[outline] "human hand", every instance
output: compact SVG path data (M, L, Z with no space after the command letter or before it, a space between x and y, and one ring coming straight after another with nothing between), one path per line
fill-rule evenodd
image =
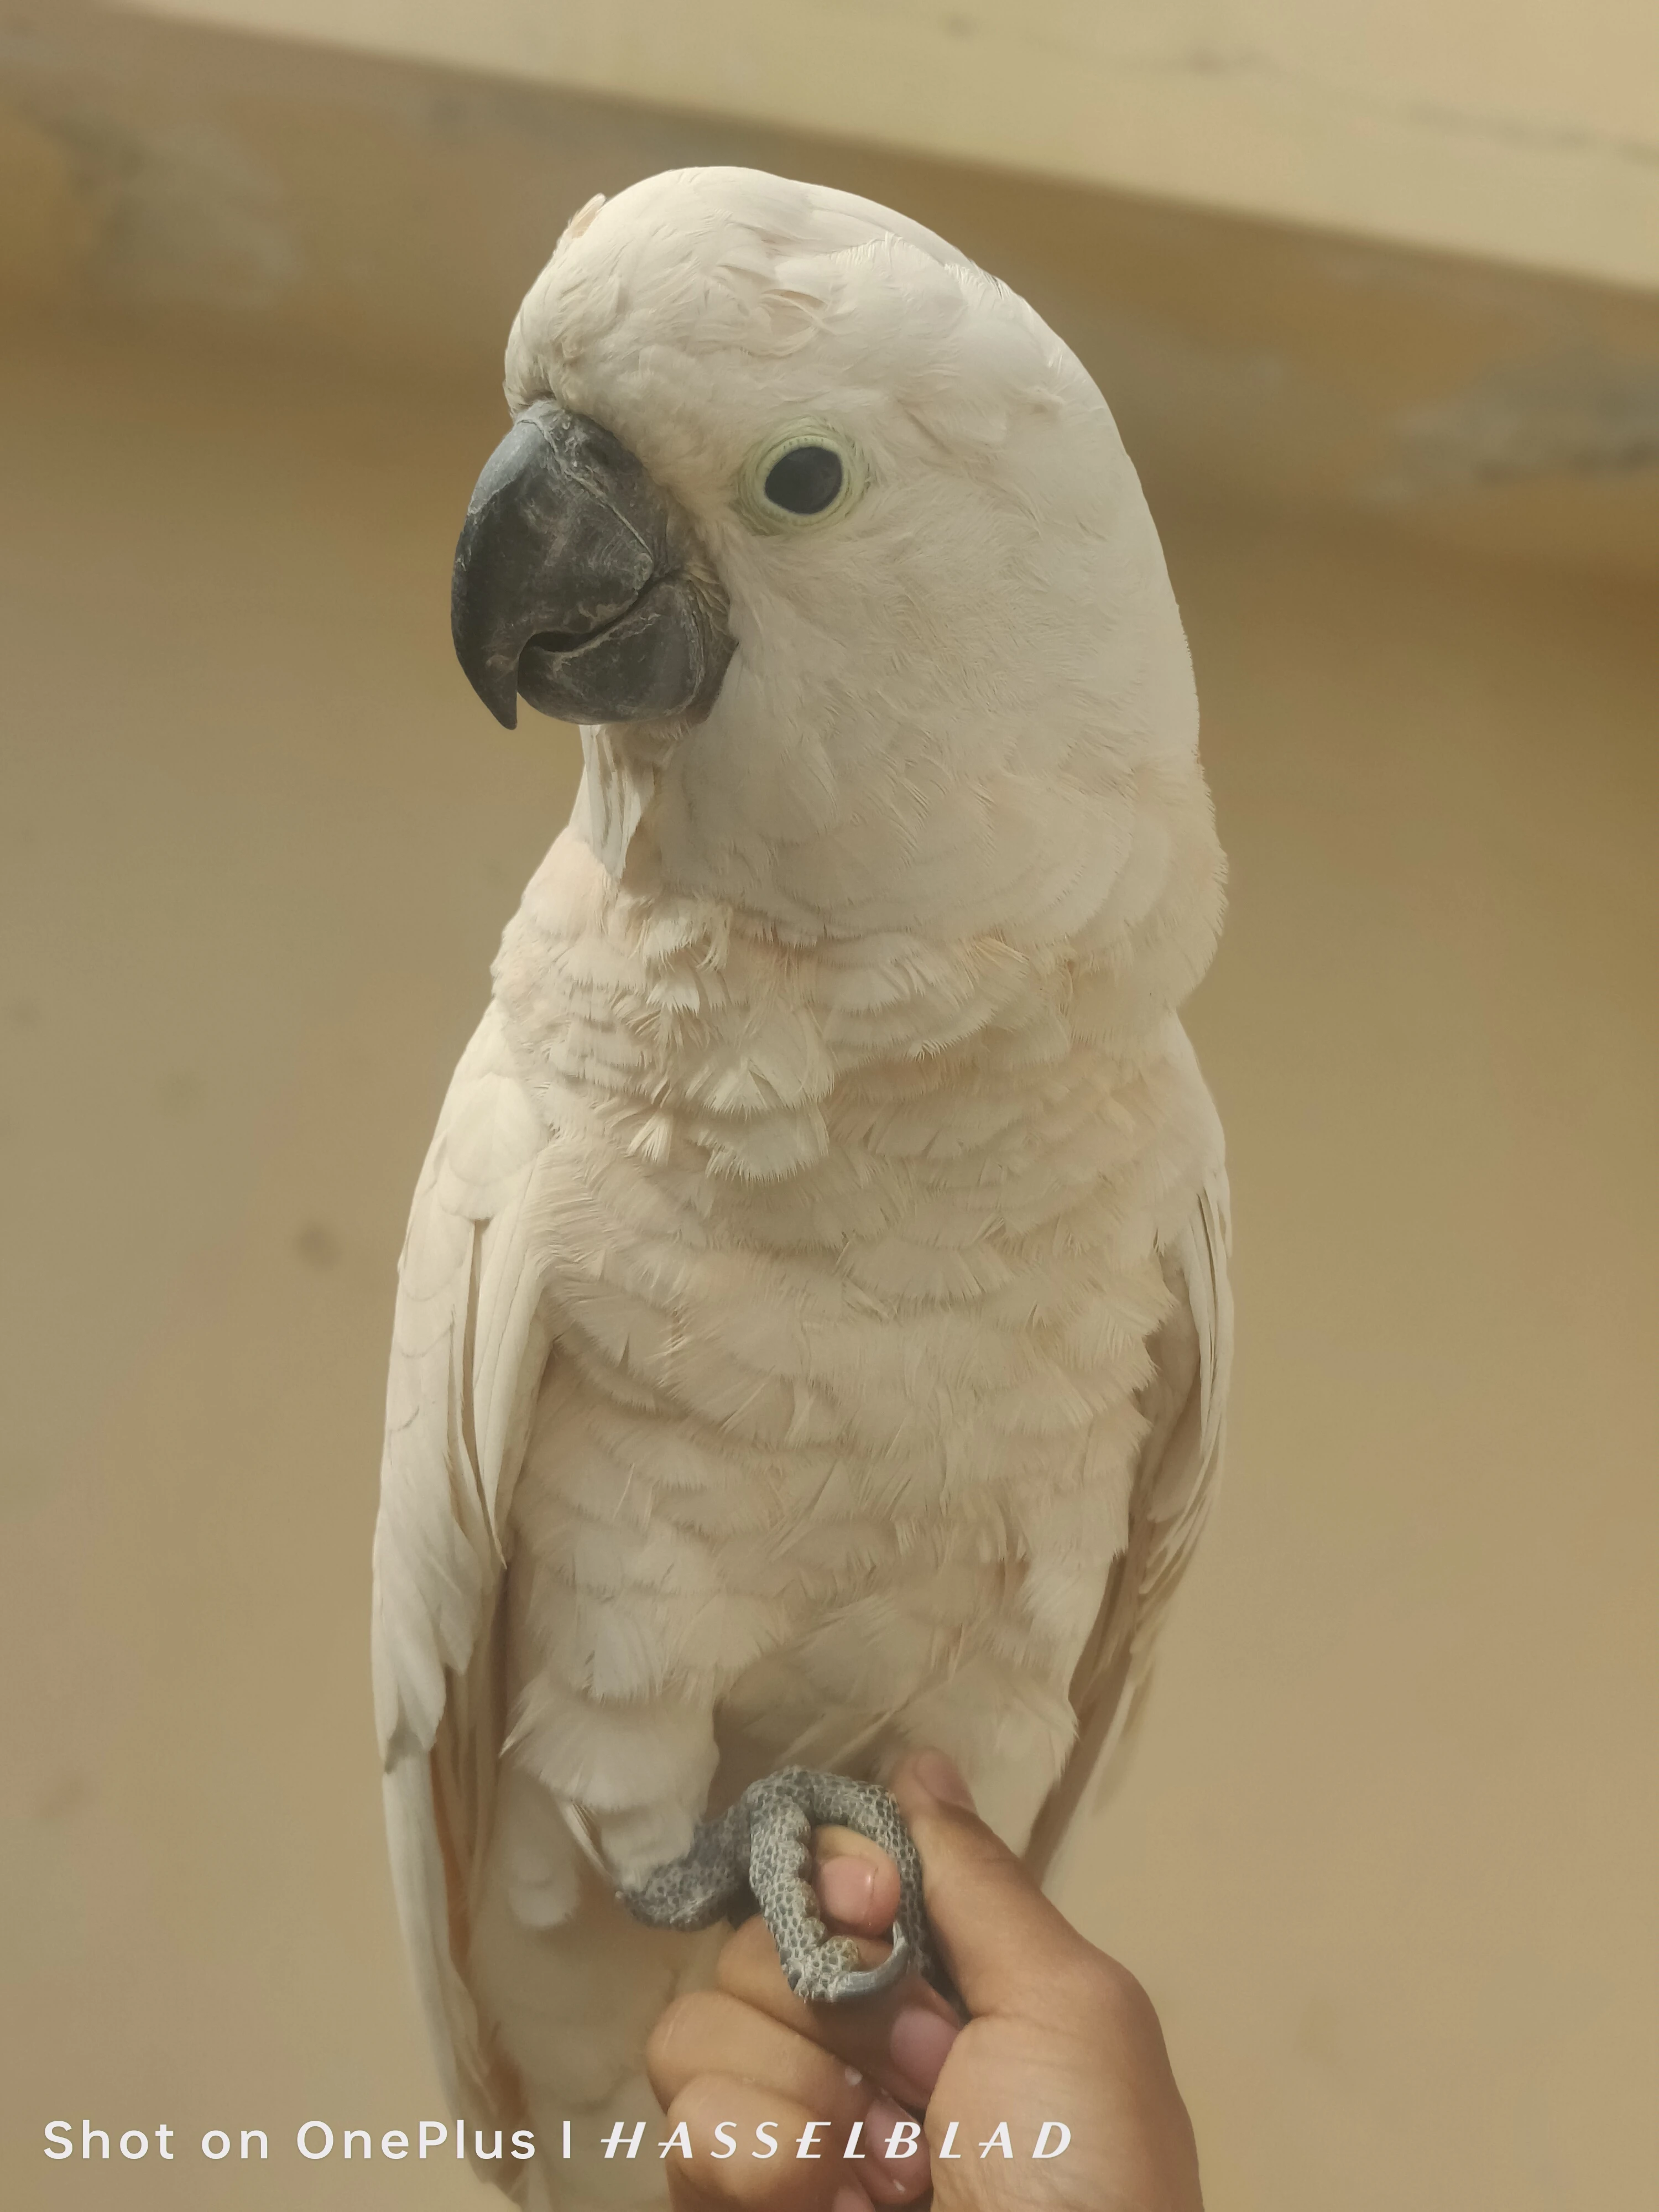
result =
M651 2039L647 2063L672 2127L684 2122L693 2154L666 2161L676 2212L854 2212L914 2203L931 2186L937 2212L1202 2212L1196 2149L1154 2010L1133 1977L1077 1934L973 1811L966 1787L947 1760L927 1752L908 1759L891 1784L921 1856L928 1914L945 1964L971 2014L965 2027L938 1994L913 1978L875 2002L840 2007L805 2005L787 1989L763 1920L752 1919L723 1948L714 1990L689 1994L667 2009ZM845 1831L823 1831L817 1840L819 1898L831 1925L867 1939L886 1932L897 1909L897 1871L876 1847ZM1031 2155L1046 2121L1070 2130L1065 2150L1038 2161ZM728 2121L738 2154L716 2158L715 2124ZM925 2112L923 2138L907 2156L904 2123ZM756 2127L769 2123L778 2150L756 2156ZM853 2159L843 2155L854 2122L862 2123Z

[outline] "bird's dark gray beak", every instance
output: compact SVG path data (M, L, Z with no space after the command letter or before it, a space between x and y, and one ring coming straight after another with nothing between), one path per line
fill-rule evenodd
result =
M514 726L520 694L536 709L566 720L594 723L701 717L713 704L732 650L718 586L689 572L666 499L636 458L601 426L544 399L526 409L487 462L473 492L458 544L452 580L452 630L459 659L475 690L504 726Z

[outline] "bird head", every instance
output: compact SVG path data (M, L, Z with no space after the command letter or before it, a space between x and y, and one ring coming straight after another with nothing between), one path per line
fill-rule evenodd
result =
M514 425L479 477L456 553L453 619L459 657L480 697L510 726L518 700L583 726L585 790L576 823L618 880L635 867L680 890L737 900L805 937L919 922L1061 934L1097 905L1129 862L1148 781L1198 779L1191 668L1155 530L1105 402L1080 363L1026 303L920 225L848 194L734 168L659 174L580 210L523 303L508 342L506 387Z

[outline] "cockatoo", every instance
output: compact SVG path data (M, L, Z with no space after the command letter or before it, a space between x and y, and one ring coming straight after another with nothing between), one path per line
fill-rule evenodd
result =
M1004 1839L1045 1867L1131 1711L1160 1617L1203 1520L1219 1454L1231 1340L1222 1136L1177 1010L1212 954L1224 871L1200 763L1191 664L1154 526L1104 400L1079 362L1024 301L916 222L848 194L739 169L659 175L580 211L525 301L508 340L506 386L514 423L472 495L453 580L455 643L475 690L508 726L518 700L582 726L576 804L505 932L488 1011L456 1070L418 1185L401 1261L375 1560L373 1649L391 1848L400 1916L447 2087L481 2167L528 2204L657 2203L662 2164L601 2158L604 2131L655 2114L641 2052L669 1997L706 1977L720 1935L643 1926L716 1878L757 1897L802 1987L832 1995L847 1964L762 1873L750 1822L839 1817L916 1743L953 1757Z

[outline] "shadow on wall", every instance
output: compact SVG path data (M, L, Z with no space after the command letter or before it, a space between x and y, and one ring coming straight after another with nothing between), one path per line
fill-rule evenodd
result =
M1659 301L881 151L161 22L92 14L78 1L49 9L10 8L0 69L0 281L74 312L127 311L237 327L260 345L356 363L374 377L493 385L511 313L575 205L664 167L723 161L815 175L932 222L1031 299L1093 369L1149 482L1282 507L1341 505L1490 551L1659 572Z

